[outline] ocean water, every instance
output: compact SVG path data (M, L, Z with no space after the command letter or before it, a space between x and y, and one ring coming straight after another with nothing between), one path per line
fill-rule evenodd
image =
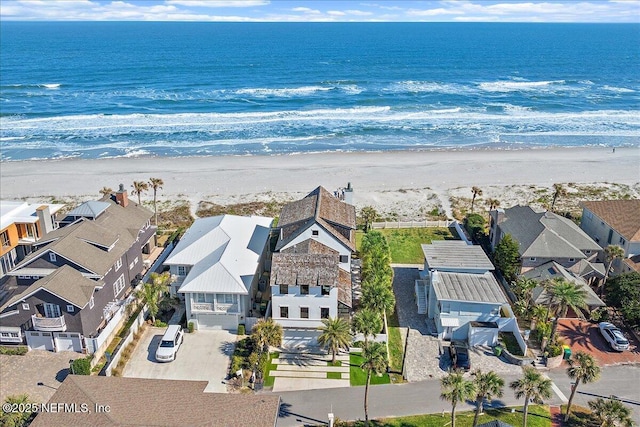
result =
M497 148L603 145L607 146L640 145L640 24L524 24L382 23L378 24L244 23L142 23L138 22L36 23L3 22L0 28L0 140L2 161L33 159L161 156L286 154L303 152Z

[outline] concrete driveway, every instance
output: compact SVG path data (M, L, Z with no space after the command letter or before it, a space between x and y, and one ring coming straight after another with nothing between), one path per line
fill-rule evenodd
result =
M230 358L233 353L237 336L227 331L198 331L192 334L185 333L183 342L174 361L166 363L158 363L155 359L155 353L164 332L166 328L147 327L123 373L123 377L187 380L204 380L210 382L204 391L226 393L226 386L223 382L227 375Z

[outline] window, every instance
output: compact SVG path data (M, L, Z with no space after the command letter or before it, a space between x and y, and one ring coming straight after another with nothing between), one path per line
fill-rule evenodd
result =
M120 269L122 266L122 259L118 259L115 264L115 269L116 271Z
M73 313L75 311L75 307L72 305L67 305L67 312L69 313Z
M204 293L196 293L196 302L199 303L205 303L206 301L206 297Z
M312 236L317 237L319 234L319 230L312 230Z
M586 249L585 254L591 254L591 250L587 250Z
M569 262L575 262L575 258L569 258Z
M614 230L610 229L608 235L607 244L611 244L612 239L613 235L613 231Z
M49 252L49 258L51 262L56 262L57 258L55 253L53 252Z
M624 238L620 237L619 240L620 245L625 245L626 242Z
M345 263L349 262L349 256L347 255L340 255L340 263Z
M530 257L529 260L532 261L536 261L536 257Z
M61 315L60 307L58 305L49 303L45 303L44 305L45 317L50 318L60 317Z
M286 284L280 284L279 287L279 292L281 295L285 295L288 294L288 285Z
M178 276L185 276L188 274L188 270L187 266L181 265L180 264L177 268L177 272Z
M135 265L133 261L129 264L129 270L132 270L134 266Z
M321 288L321 295L326 296L330 294L331 286L329 285L322 285Z
M234 303L232 294L218 294L218 303L223 304L232 304Z
M301 285L300 288L300 294L303 295L308 295L309 293L309 285Z
M322 307L321 310L321 317L322 319L326 319L329 318L329 308L325 307Z
M114 296L117 297L119 293L123 290L125 286L125 282L124 275L121 275L114 284Z
M19 274L18 279L31 279L31 276L27 275L20 275Z
M448 302L442 302L441 305L441 313L449 313L450 311L450 303Z
M22 303L22 309L25 310L30 310L30 308L29 303Z
M134 265L138 265L137 264L139 261L139 257L136 257L134 260Z
M89 309L92 309L94 306L94 297L92 296L89 301Z
M3 247L10 246L10 242L9 235L7 230L6 230L1 233L0 238Z
M6 338L19 338L19 334L16 332L1 332L0 335L1 337Z
M287 307L281 306L280 309L280 317L283 318L288 318L289 316L289 308Z
M304 319L308 319L309 317L309 308L307 307L300 307L300 318Z

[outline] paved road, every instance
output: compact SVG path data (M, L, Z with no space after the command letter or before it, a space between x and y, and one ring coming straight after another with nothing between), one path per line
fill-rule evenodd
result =
M364 419L363 403L364 399L364 387L352 387L336 389L314 390L280 393L282 400L281 413L276 426L281 427L313 425L327 422L327 414L333 410L334 415L341 420L349 420ZM438 379L419 382L393 385L376 385L370 389L369 402L369 414L371 418L393 417L450 411L450 405L439 399L440 385ZM507 389L503 398L494 401L494 405L499 406L523 404L515 399L512 392ZM459 410L472 410L472 405L458 405ZM509 383L519 377L513 376L504 376L505 382ZM555 395L551 402L561 403Z
M603 367L600 381L589 384L580 384L574 399L575 403L581 406L587 406L587 401L592 400L598 397L607 397L614 395L620 398L633 412L632 416L636 424L640 425L640 366L636 365L621 365L615 366ZM568 399L571 391L571 382L567 376L565 369L555 369L547 373L561 391Z

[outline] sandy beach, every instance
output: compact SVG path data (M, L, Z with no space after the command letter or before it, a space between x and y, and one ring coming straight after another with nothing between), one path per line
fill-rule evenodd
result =
M146 180L150 177L162 178L165 184L159 195L159 200L188 200L194 212L200 200L224 205L252 201L294 199L320 185L332 191L351 182L355 190L354 200L357 207L373 205L381 212L408 219L419 219L426 210L438 207L451 215L451 197L469 197L470 187L475 185L484 189L484 197L498 197L503 207L527 201L527 188L549 188L555 183L592 184L605 187L609 183L623 184L632 198L640 195L640 147L620 147L614 152L609 148L561 148L506 150L419 151L363 153L330 153L297 155L160 158L118 158L95 160L70 160L4 162L0 165L1 199L25 199L31 201L43 201L52 198L95 199L104 185L116 189L121 182L130 190L133 180ZM146 193L142 199L151 199L151 193Z

